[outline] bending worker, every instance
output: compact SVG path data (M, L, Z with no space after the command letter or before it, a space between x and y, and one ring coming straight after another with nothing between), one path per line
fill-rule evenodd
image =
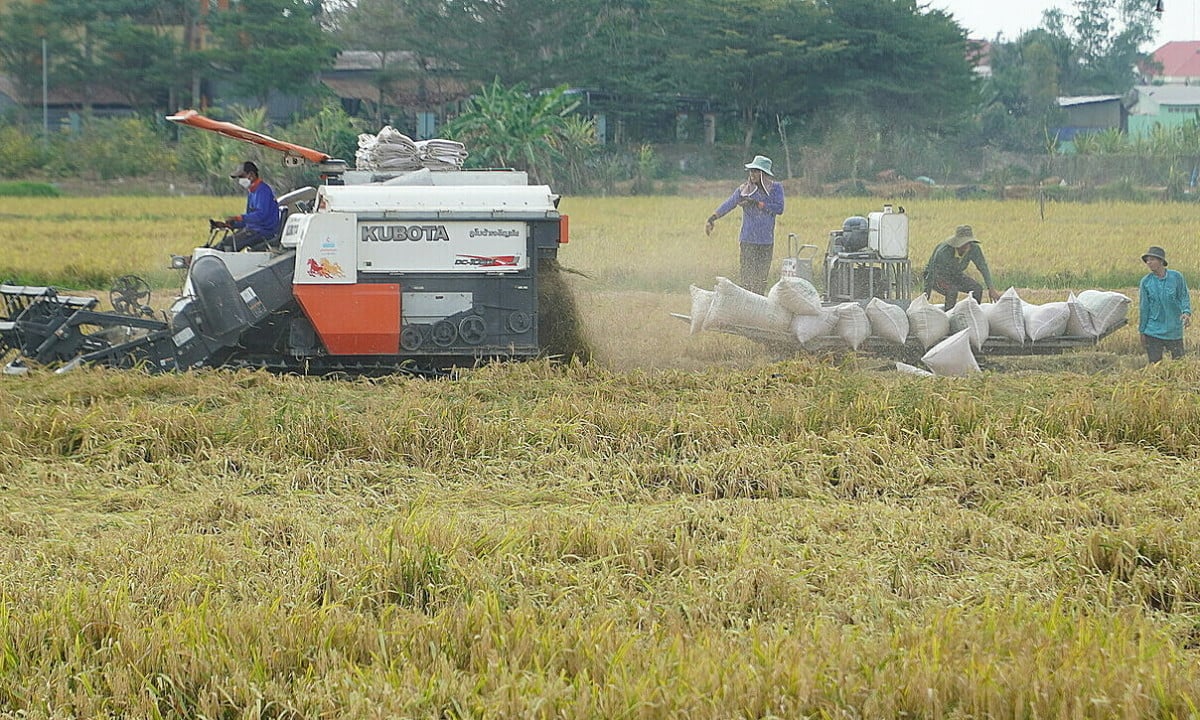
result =
M773 180L772 161L767 156L757 155L753 161L743 166L749 171L747 181L734 190L731 196L715 210L706 222L705 229L706 235L710 235L717 220L738 206L742 206L743 214L740 235L740 286L761 295L766 293L767 281L773 256L775 218L783 213L785 201L782 184Z
M925 269L925 293L928 297L933 290L945 296L943 307L947 311L955 306L959 292L973 295L978 303L983 301L982 293L985 286L993 303L1001 295L995 290L988 266L978 240L969 225L959 225L953 236L938 244L932 254ZM965 270L973 262L983 279L984 285L965 274Z

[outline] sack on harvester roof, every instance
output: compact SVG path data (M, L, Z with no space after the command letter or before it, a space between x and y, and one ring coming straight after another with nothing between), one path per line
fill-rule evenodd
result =
M909 319L904 309L875 297L868 302L865 310L871 327L872 334L890 342L901 344L905 343L909 333Z
M740 287L726 278L718 276L715 290L716 294L703 324L705 330L740 326L782 332L790 332L791 314L776 303L763 296Z
M996 302L981 305L989 321L989 333L1010 339L1023 344L1026 338L1025 322L1023 311L1024 302L1020 299L1015 288L1009 287Z

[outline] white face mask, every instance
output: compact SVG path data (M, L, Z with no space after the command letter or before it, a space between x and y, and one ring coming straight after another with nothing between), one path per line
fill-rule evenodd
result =
M244 178L238 178L238 184L244 189L248 189L251 184L251 179L242 177Z

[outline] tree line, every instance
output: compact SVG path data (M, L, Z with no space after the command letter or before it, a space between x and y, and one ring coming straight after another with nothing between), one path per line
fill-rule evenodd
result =
M213 83L222 82L231 94L262 104L272 90L320 100L319 72L331 68L340 50L368 51L380 60L372 79L380 91L403 79L419 89L398 112L422 111L422 83L449 75L472 88L585 89L613 99L605 113L641 131L627 139L635 142L672 140L671 119L684 101L701 103L719 119L717 142L744 147L769 141L786 150L821 143L846 146L838 162L856 171L875 152L908 152L912 157L984 147L1031 152L1043 150L1057 116L1057 95L1126 92L1135 80L1134 66L1153 32L1153 7L1142 0L1075 0L1072 12L1048 11L1039 28L1011 41L997 37L991 47L991 77L974 72L973 46L953 17L918 0L441 0L57 0L11 0L0 14L0 67L13 78L27 105L36 107L45 71L50 83L85 98L116 91L148 117L198 104ZM375 121L384 120L382 102L377 102ZM401 52L405 61L388 63Z

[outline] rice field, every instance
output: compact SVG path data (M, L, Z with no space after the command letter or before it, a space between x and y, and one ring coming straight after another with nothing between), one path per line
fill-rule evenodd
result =
M725 218L706 239L702 222L721 197L564 199L573 237L562 253L597 360L590 364L531 363L481 368L450 382L402 377L343 382L220 370L165 376L99 370L0 378L0 718L560 718L1193 717L1200 713L1200 514L1197 510L1200 363L1192 359L1146 368L1129 327L1090 350L1045 358L996 359L972 379L913 378L870 356L778 357L745 339L709 333L693 337L669 312L688 312L687 286L736 272L736 217ZM1172 205L1047 206L1011 202L911 203L912 256L917 263L960 222L976 227L999 282L1038 302L1090 287L1134 292L1146 244L1165 245L1174 267L1198 284L1191 209ZM150 277L164 299L174 290L164 257L203 240L204 218L232 213L228 199L9 200L0 227L0 274L40 285L94 277L93 289L128 271ZM795 198L779 229L813 243L849 215L874 211L862 201Z

